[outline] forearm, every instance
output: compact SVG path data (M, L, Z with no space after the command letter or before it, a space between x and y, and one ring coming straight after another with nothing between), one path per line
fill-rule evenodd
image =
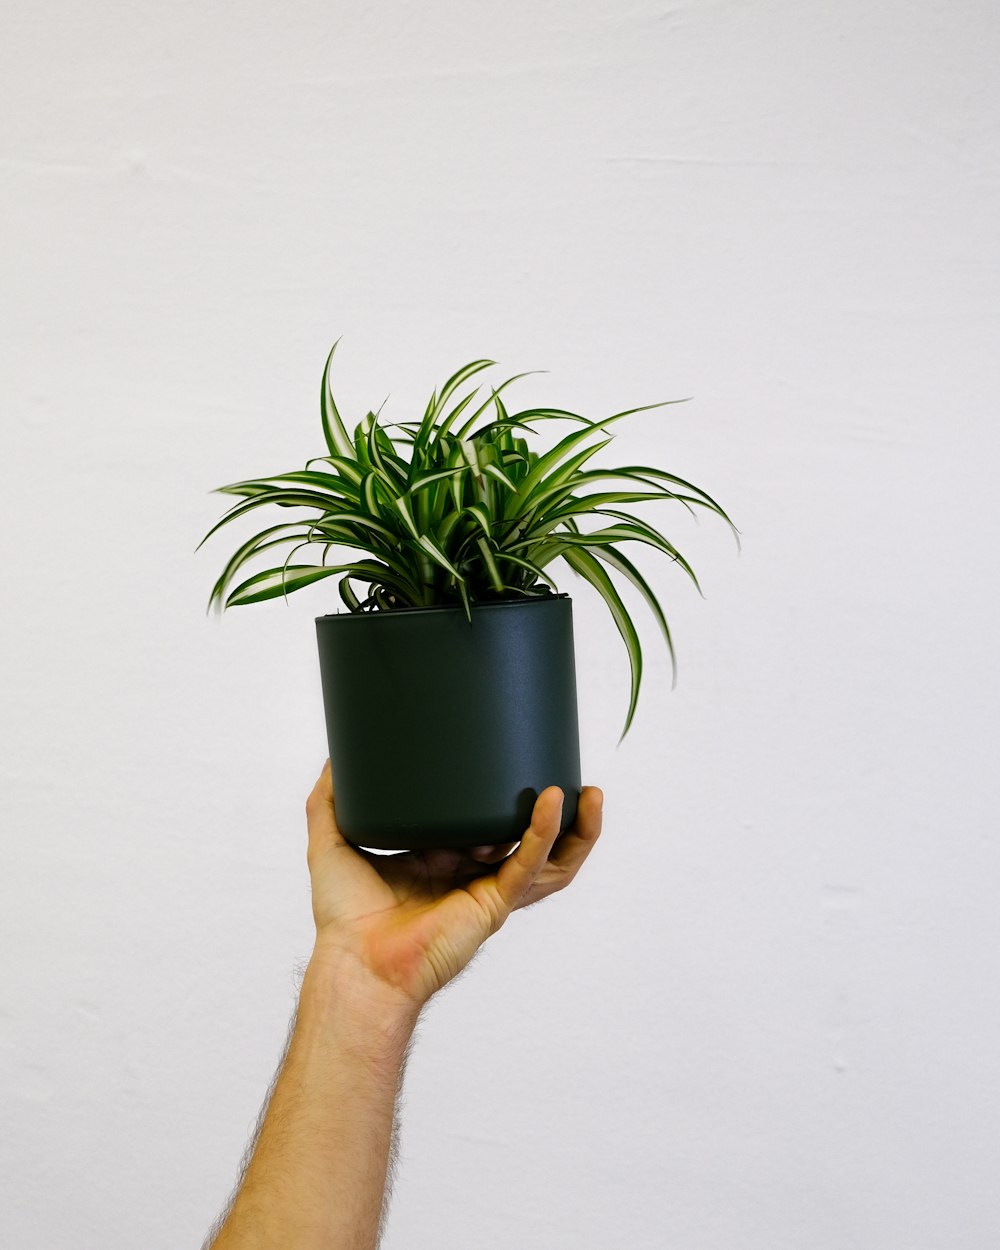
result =
M347 965L316 952L303 980L294 1030L242 1186L211 1250L372 1250L377 1244L396 1100L405 1058L418 1014L381 998Z

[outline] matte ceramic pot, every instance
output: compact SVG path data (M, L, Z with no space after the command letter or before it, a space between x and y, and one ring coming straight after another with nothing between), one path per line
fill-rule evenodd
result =
M563 830L574 821L581 784L572 602L567 593L473 604L469 623L460 605L327 615L315 619L338 826L347 840L362 847L389 850L474 846L519 841L529 824L535 799L549 785L564 790Z

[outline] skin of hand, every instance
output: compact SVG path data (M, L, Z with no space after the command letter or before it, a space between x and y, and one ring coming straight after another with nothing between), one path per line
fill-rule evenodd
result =
M313 915L317 931L313 962L341 967L346 959L373 993L416 1012L468 964L482 944L502 927L512 912L563 889L572 881L597 842L602 826L603 792L595 786L582 787L575 823L559 835L563 796L559 787L549 786L536 797L530 825L519 843L462 850L446 849L376 855L347 843L337 826L331 765L328 758L306 804Z
M375 855L348 844L337 827L329 759L307 800L308 850L316 944L303 979L294 1027L242 1179L211 1243L211 1250L372 1250L379 1244L388 1206L387 1179L395 1108L409 1044L423 1004L467 965L484 941L503 925L511 913L567 886L590 853L601 831L603 795L595 786L582 789L574 826L559 835L562 793L549 786L536 799L530 825L518 845Z

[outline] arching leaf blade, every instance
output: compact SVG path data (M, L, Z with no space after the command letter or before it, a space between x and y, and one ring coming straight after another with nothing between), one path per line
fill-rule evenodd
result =
M508 561L531 572L537 580L550 585L554 593L560 593L554 579L551 574L544 570L537 564L526 557L518 556L506 551L500 551L497 558L502 561Z
M339 455L349 459L353 458L352 444L334 400L330 380L330 374L333 357L340 338L334 342L326 361L321 384L321 422L328 449L332 455Z
M287 568L275 568L263 571L246 580L230 594L226 601L225 608L245 605L281 596L341 571L339 566L300 565Z
M434 541L427 535L421 535L418 540L419 544L431 557L436 563L448 571L462 585L466 579Z
M211 612L212 606L217 602L221 605L226 589L241 566L263 550L292 541L294 537L305 537L301 529L301 523L285 523L270 527L253 536L240 546L227 563L223 571L212 590L208 605L207 614ZM287 530L297 530L297 535L287 534L282 538L264 541L272 535Z
M631 675L630 703L624 729L618 743L620 747L631 726L637 704L642 674L642 655L639 636L623 603L610 578L595 556L584 548L567 548L560 553L569 564L599 591L607 604L628 651Z
M652 611L666 642L671 661L672 673L672 689L676 689L677 677L677 664L674 646L667 621L662 608L652 589L632 562L614 547L594 548L593 554L623 574L633 583L643 596Z

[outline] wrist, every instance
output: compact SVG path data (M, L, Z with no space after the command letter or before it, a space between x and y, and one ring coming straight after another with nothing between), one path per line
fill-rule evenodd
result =
M422 1007L405 994L373 976L354 956L322 937L318 937L304 975L299 997L298 1019L304 1026L325 1032L334 1031L344 1040L366 1053L391 1058L403 1055L418 1019Z

